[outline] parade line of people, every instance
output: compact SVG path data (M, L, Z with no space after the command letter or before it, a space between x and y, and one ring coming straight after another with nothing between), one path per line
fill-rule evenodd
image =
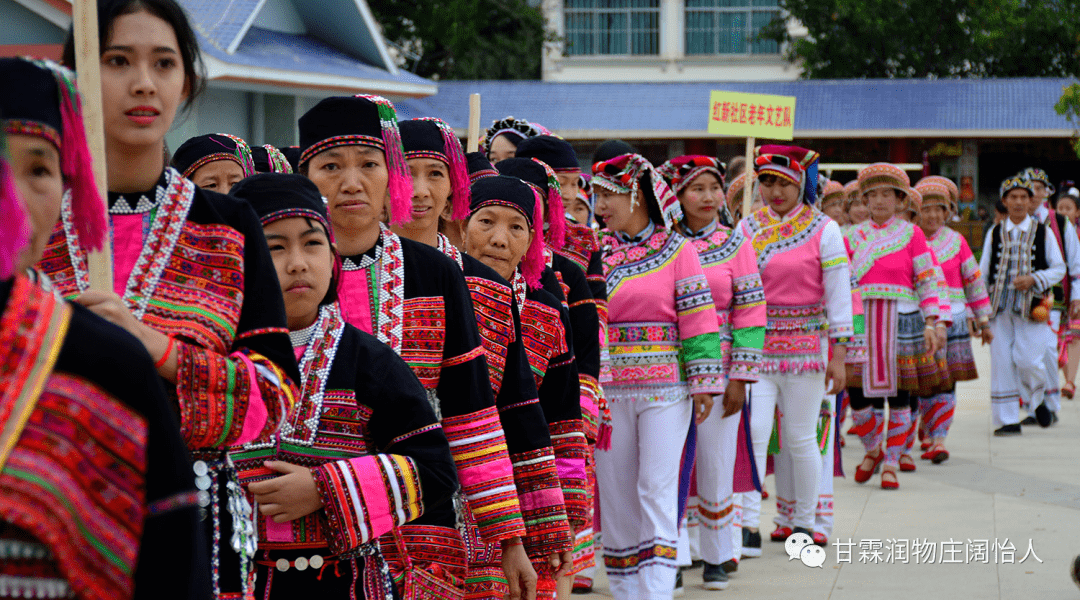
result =
M299 118L296 147L253 146L228 132L198 135L170 152L164 138L204 86L195 33L175 0L98 0L108 196L98 195L84 127L70 35L61 65L42 59L0 58L0 513L0 598L356 599L562 599L590 591L599 565L619 600L670 599L682 590L682 569L701 566L706 590L725 590L733 573L763 553L760 517L766 474L775 474L775 543L801 533L824 547L833 533L833 478L840 476L844 432L859 437L866 451L853 482L901 489L900 473L945 463L958 383L977 378L971 337L990 345L994 436L1020 435L1024 425L1056 423L1062 395L1072 399L1080 344L1080 243L1065 192L1052 209L1048 174L1032 167L1002 181L1000 221L987 232L979 260L948 222L959 213L957 186L939 175L912 182L900 166L874 162L845 185L819 175L819 153L797 146L761 145L750 163L689 154L655 165L624 141L606 141L583 169L572 145L536 123L507 116L485 132L480 152L467 154L451 126L434 117L399 121L391 101L372 95L327 97ZM93 253L105 248L112 278L99 277ZM754 201L743 215L744 190Z

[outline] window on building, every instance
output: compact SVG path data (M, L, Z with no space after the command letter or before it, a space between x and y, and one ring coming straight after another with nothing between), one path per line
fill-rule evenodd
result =
M660 0L564 0L566 52L572 56L595 55L659 55Z
M777 54L779 50L777 41L756 39L760 30L780 15L778 0L686 0L686 55L715 54Z

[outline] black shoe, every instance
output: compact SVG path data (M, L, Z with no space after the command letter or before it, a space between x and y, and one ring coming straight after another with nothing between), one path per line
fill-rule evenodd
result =
M794 527L792 531L792 535L798 533L802 533L806 535L812 539L813 538L812 531L806 528L800 527Z
M682 570L680 567L677 572L674 589L673 596L678 597L684 595L685 592L683 580Z
M1038 424L1038 421L1035 416L1030 415L1019 423L1023 426L1033 426Z
M1044 428L1049 427L1052 423L1052 413L1043 401L1035 410L1035 416L1039 425Z
M760 532L750 532L747 528L743 528L742 557L754 558L762 556L761 541L761 537Z
M1012 424L1010 425L1004 425L996 430L994 431L994 435L1000 437L1004 436L1021 435L1021 424Z
M703 576L704 588L708 590L723 590L727 588L729 584L729 578L727 573L722 565L716 565L705 563L704 567Z
M683 568L684 570L695 569L702 567L705 564L703 559L698 559L696 560L692 560L691 565Z
M721 565L726 573L732 573L737 572L738 568L738 562L732 559L721 564Z

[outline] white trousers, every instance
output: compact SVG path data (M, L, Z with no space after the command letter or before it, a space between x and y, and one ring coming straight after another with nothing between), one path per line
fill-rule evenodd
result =
M819 483L814 525L812 531L831 537L833 527L834 501L833 495L835 416L835 395L826 395L824 399L828 403L830 412L833 416L828 434L825 453L821 454L822 466ZM777 515L773 522L779 527L794 527L793 518L796 507L794 500L795 489L794 478L794 471L791 452L785 446L774 462L775 489L777 506Z
M1046 374L1046 385L1044 393L1044 400L1048 409L1053 412L1058 412L1060 408L1060 371L1058 365L1058 336L1062 322L1062 311L1054 310L1050 312L1049 325L1043 332L1044 336L1045 354L1044 359ZM1034 415L1037 404L1026 403L1025 407L1029 414Z
M689 559L683 556L684 547L689 553L689 558L695 559L699 558L708 563L716 565L739 557L735 553L732 530L734 521L733 480L740 413L722 419L722 396L718 396L714 411L697 429L696 473L697 495L687 502L687 526L680 531L679 565L689 564Z
M792 525L812 530L814 525L822 460L817 444L816 425L825 388L825 373L821 373L764 375L753 386L751 397L751 432L755 460L759 481L764 481L769 440L773 424L774 408L778 407L781 415L781 446L791 452L795 507ZM759 527L761 496L759 492L743 493L743 527Z
M679 466L692 414L692 404L688 398L679 402L664 403L639 400L611 401L612 438L610 451L596 451L596 468L600 498L604 561L612 593L615 598L627 600L667 600L672 598L676 572L677 519Z
M1047 378L1046 354L1047 332L1051 329L1046 323L1033 323L1010 311L1001 311L991 321L994 339L991 345L991 397L994 426L1017 424L1020 420L1020 399L1035 408L1043 401Z

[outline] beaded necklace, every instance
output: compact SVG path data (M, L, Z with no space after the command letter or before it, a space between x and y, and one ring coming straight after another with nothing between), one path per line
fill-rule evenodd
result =
M404 261L401 240L384 225L380 225L381 232L374 257L364 255L358 264L349 258L343 260L342 268L346 271L365 271L368 284L369 304L371 308L372 328L379 340L388 345L400 356L402 345L404 290Z
M301 400L293 417L284 423L281 430L281 439L286 442L310 447L314 445L322 410L325 388L344 329L345 321L341 318L337 303L320 307L319 316L313 326L307 329L310 334L310 341L299 362L299 367L302 378Z
M458 264L459 268L463 268L463 261L461 251L452 244L446 235L439 233L438 236L437 249L443 254L451 258Z

